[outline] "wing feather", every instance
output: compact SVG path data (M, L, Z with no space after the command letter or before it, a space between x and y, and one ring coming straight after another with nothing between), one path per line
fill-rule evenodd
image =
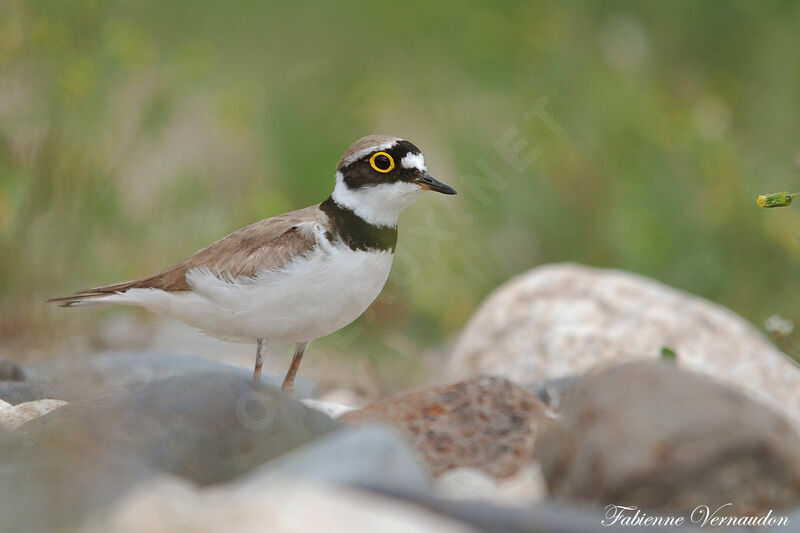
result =
M184 261L150 277L83 290L72 296L51 299L47 301L62 306L72 306L94 298L137 288L153 288L171 292L192 290L186 279L186 272L195 269L206 269L218 278L225 280L253 276L265 269L280 269L298 257L307 253L317 245L315 234L304 229L310 223L327 224L327 215L316 205L254 223L223 238L200 250Z

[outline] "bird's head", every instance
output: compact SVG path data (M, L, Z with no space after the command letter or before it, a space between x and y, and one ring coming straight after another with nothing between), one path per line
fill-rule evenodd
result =
M371 224L387 226L396 226L399 214L416 200L421 191L429 190L451 195L456 194L455 189L433 178L427 171L424 157L418 148L408 140L382 135L372 135L360 139L351 145L338 164L336 175L336 184L332 197L336 203L351 210Z

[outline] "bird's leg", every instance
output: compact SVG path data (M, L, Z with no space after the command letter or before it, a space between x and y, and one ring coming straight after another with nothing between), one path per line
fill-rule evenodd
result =
M262 368L263 356L266 354L268 343L267 339L258 339L257 344L257 348L256 359L253 377L253 382L260 382L261 372Z
M282 391L289 393L293 391L294 381L302 358L309 342L300 342L295 345L295 350L290 367L284 380L282 386Z

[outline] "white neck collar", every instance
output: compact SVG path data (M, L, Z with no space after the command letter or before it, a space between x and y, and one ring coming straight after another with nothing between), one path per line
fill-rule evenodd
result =
M343 175L337 170L335 187L331 196L334 201L341 206L349 209L368 223L379 226L396 227L400 213L415 201L422 190L417 184L406 182L398 182L374 185L352 190L345 184Z

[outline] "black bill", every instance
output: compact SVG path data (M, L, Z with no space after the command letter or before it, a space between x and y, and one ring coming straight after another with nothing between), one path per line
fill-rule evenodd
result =
M451 187L437 180L427 173L424 174L414 179L414 182L420 185L423 189L430 190L444 194L453 195L457 194L457 191Z

